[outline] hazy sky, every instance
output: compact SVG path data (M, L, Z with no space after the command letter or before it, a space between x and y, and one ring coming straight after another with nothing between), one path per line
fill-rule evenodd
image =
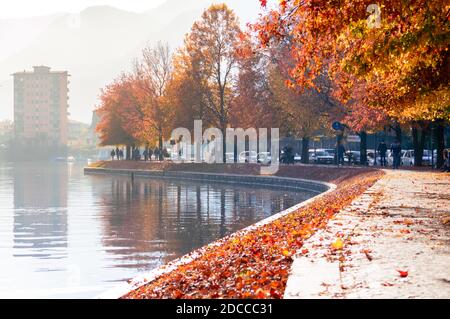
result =
M35 16L43 15L58 12L78 12L89 6L100 5L110 5L125 10L139 12L150 9L164 2L164 0L14 0L10 1L2 1L0 5L0 19L7 18L15 18Z
M78 13L89 7L106 5L120 9L139 13L153 9L168 0L13 0L9 1L3 0L0 3L0 43L7 43L0 51L0 120L13 118L13 81L10 75L19 70L30 69L35 65L48 65L54 69L67 70L72 74L70 89L70 118L90 123L93 108L98 104L98 96L101 89L122 71L129 69L133 59L137 57L140 48L152 41L162 40L171 42L174 48L182 43L183 36L189 29L193 21L201 16L201 11L211 3L225 2L236 11L243 25L255 19L260 11L260 0L175 0L161 9L163 15L168 14L168 9L174 12L172 17L156 17L158 21L147 20L145 32L139 29L140 25L131 23L128 15L120 15L124 26L117 30L114 25L106 26L107 20L89 24L85 28L70 30L66 28L59 28L50 16L37 19L29 18L59 13ZM127 32L127 39L116 41L116 34L109 29ZM176 25L165 19L180 19ZM90 63L96 66L96 73L92 74ZM178 2L182 4L174 10L171 7ZM99 16L92 15L87 18L98 19ZM102 10L97 10L95 14L100 15ZM270 4L279 0L268 0ZM93 36L98 36L94 41Z

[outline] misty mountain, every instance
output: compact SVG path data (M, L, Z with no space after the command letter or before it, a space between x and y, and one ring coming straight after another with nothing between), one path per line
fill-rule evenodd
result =
M168 42L173 49L181 45L185 34L189 31L193 22L199 19L202 12L211 4L211 0L169 0L158 7L143 13L128 12L108 6L97 6L87 8L78 14L60 13L47 16L24 19L16 19L0 20L0 40L2 44L2 51L0 55L0 119L13 117L13 86L11 74L25 69L29 70L35 65L48 65L54 70L68 70L71 75L69 111L73 119L89 122L101 88L110 82L122 72L131 69L133 59L138 58L143 47L162 41ZM259 11L258 0L231 0L225 1L238 15L242 24L254 19Z

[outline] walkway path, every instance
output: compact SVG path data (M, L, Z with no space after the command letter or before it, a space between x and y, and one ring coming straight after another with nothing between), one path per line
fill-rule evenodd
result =
M331 221L326 229L315 234L295 257L284 298L450 298L450 175L426 172L398 171L388 171L386 176L349 207L340 213Z

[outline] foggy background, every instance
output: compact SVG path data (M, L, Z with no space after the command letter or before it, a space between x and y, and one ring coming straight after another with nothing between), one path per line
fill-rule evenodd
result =
M0 120L13 119L13 82L12 73L30 69L36 65L48 65L54 70L66 70L71 74L69 88L69 118L87 123L91 122L92 112L98 102L99 90L110 82L122 72L131 69L133 59L139 57L141 51L145 46L154 44L159 40L168 42L173 50L181 45L185 34L189 32L193 22L199 19L202 12L213 3L225 3L236 12L243 27L250 21L254 21L260 11L259 0L225 0L221 1L203 0L166 0L138 1L132 0L122 1L85 1L17 0L11 3L3 2L0 7Z

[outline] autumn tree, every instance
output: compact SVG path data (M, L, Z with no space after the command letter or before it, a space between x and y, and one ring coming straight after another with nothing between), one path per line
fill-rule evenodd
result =
M319 98L317 93L312 89L308 89L301 92L296 91L286 85L287 78L285 72L277 65L273 66L269 76L270 82L270 88L273 93L273 102L277 107L278 120L282 133L302 139L302 155L301 157L302 163L309 164L309 144L310 140L318 130L326 128L329 122L327 113L323 112L323 103Z
M249 128L269 128L278 125L277 116L278 111L273 102L273 94L270 89L269 76L270 62L270 58L262 52L252 40L249 34L242 33L235 47L237 58L237 74L234 97L230 105L230 122L234 127Z
M235 68L237 64L235 47L234 46L241 32L238 20L233 11L228 8L225 4L217 4L210 7L203 13L201 19L195 22L185 40L184 54L188 64L194 67L194 79L196 79L196 91L201 93L201 115L206 117L210 122L209 124L220 128L225 136L226 131L230 118L230 107L234 93L233 89L236 77ZM223 150L225 159L225 137Z
M123 117L123 105L128 103L129 95L129 89L125 80L126 76L123 75L107 86L102 91L100 98L100 103L97 109L100 119L100 121L95 130L99 133L100 145L104 146L117 145L126 145L128 150L136 141L135 137L126 129L128 119ZM127 157L129 156L129 152L127 152Z
M170 122L173 116L172 110L167 100L167 89L172 77L172 55L167 44L159 43L154 47L149 47L144 49L142 53L142 58L136 62L133 76L135 82L134 89L137 99L136 103L141 105L144 127L147 136L150 134L157 137L160 153L160 160L163 160L162 148L163 150L163 138L169 134Z
M167 86L167 99L174 111L173 128L179 127L183 127L193 130L193 125L195 120L204 120L207 124L211 122L206 111L206 101L207 83L198 70L200 66L201 62L198 56L191 56L187 49L187 44L174 55L173 62L173 75Z
M294 43L292 52L296 60L296 64L291 73L298 87L312 87L316 78L322 74L325 66L336 87L336 92L341 102L345 104L357 98L355 89L362 81L365 88L365 95L360 105L369 110L381 111L400 124L415 121L450 121L449 66L449 58L448 41L449 37L448 18L449 7L447 2L443 0L432 1L414 0L378 1L375 6L371 0L349 0L333 2L318 0L309 1L287 0L280 1L278 7L268 11L255 28L263 45L270 45L287 38ZM262 5L266 6L266 1L262 0Z

